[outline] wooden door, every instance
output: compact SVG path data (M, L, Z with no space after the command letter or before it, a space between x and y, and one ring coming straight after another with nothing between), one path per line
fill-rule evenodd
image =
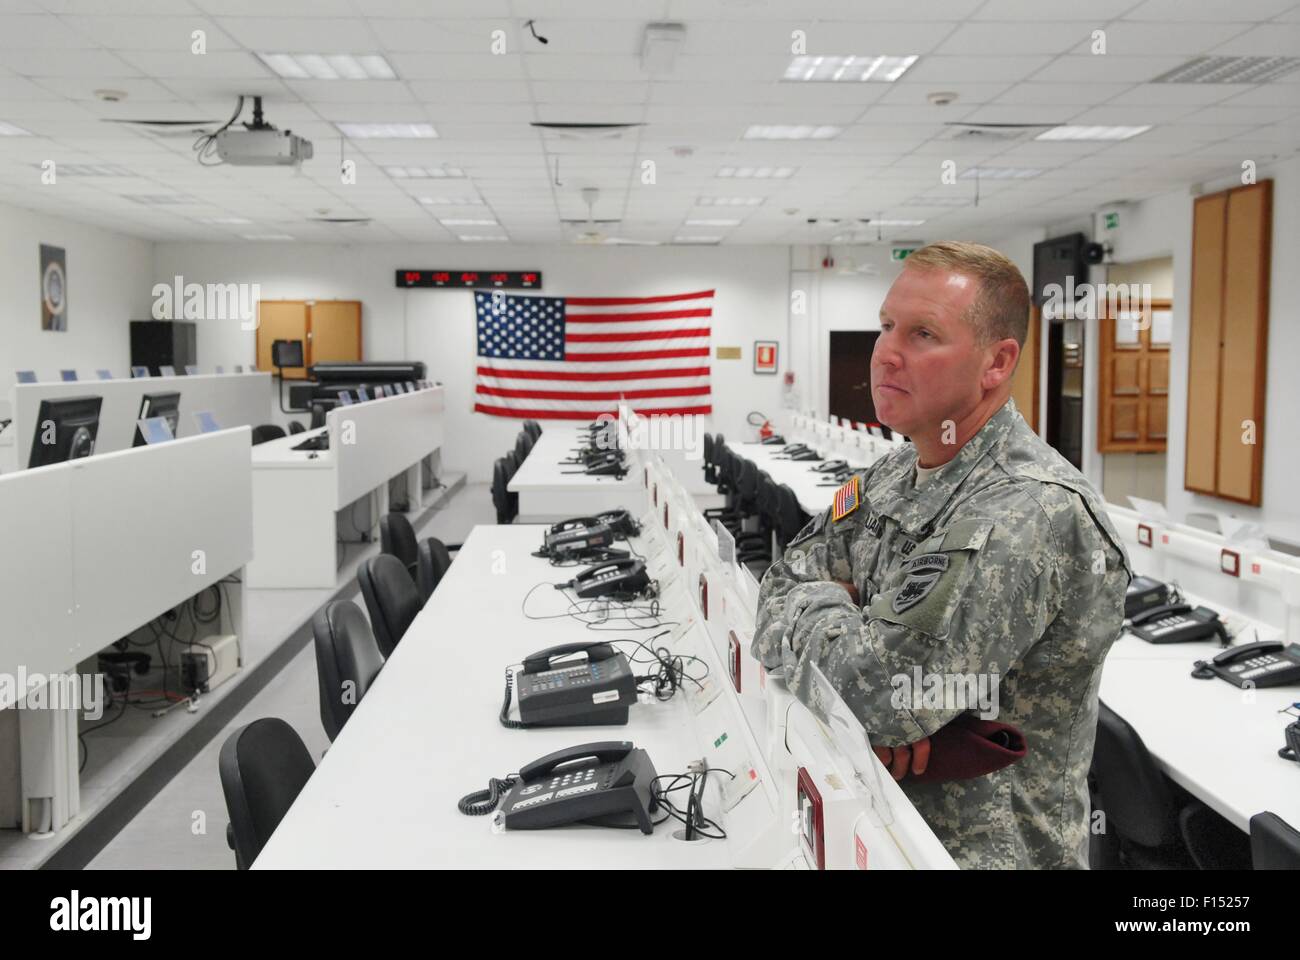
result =
M1171 319L1171 303L1167 300L1152 300L1150 304L1131 304L1112 313L1110 304L1097 304L1101 311L1099 355L1100 362L1098 451L1103 452L1162 452L1166 451Z
M361 303L357 301L315 301L309 305L309 350L307 356L307 363L353 361L363 360L362 345Z
M298 340L304 343L304 361L310 365L307 305L301 301L261 301L258 306L259 325L257 331L257 370L275 372L271 351L272 343L276 340ZM283 372L284 379L306 379L306 367L284 367Z
M831 331L830 337L828 413L857 422L877 424L875 409L870 387L870 362L879 331Z
M1022 348L1017 367L1013 375L1011 395L1018 409L1031 428L1038 431L1039 381L1039 338L1040 316L1039 307L1031 305L1026 338Z

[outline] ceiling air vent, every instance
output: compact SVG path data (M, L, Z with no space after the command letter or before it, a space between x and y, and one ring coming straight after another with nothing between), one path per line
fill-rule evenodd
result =
M642 125L641 123L573 123L551 122L533 122L529 124L556 138L574 140L605 140L620 139L626 132Z
M1032 132L1060 125L1055 123L973 123L951 121L944 125L954 130L946 139L962 141L1004 142L1017 140Z
M1260 83L1275 80L1300 68L1300 58L1279 56L1270 57L1258 56L1200 56L1153 79L1151 83L1224 83L1229 84Z

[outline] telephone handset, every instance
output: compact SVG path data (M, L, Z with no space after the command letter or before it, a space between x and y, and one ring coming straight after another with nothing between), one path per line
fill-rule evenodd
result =
M604 741L578 745L546 755L520 769L518 779L500 804L505 829L540 829L576 823L621 827L638 827L643 834L652 834L654 825L650 815L658 807L651 789L657 774L647 752L626 741Z
M1195 661L1192 676L1199 679L1218 677L1242 688L1252 687L1261 688L1300 683L1300 644L1284 644L1279 641L1260 641L1233 647L1218 654L1211 661Z
M840 458L835 460L831 460L821 463L815 468L815 472L820 473L838 473L849 469L848 463Z
M625 558L594 565L581 572L569 582L556 584L557 589L572 587L580 599L607 597L626 600L649 595L652 589L652 583L646 570L644 561L639 558Z
M788 459L799 462L818 461L822 459L821 454L810 448L806 448L801 451L792 454Z
M760 440L761 445L773 446L786 444L785 438L779 434L774 434Z
M500 720L503 725L512 729L546 726L615 725L627 724L629 707L637 698L637 682L627 657L607 642L581 642L560 645L539 651L525 658L518 682L519 721L508 720L513 676L508 668ZM574 659L574 655L586 653L585 659Z
M1129 629L1133 634L1150 643L1169 643L1199 641L1217 636L1222 644L1229 643L1228 634L1217 612L1207 607L1199 606L1193 609L1190 605L1180 603L1162 605L1137 614L1131 619Z

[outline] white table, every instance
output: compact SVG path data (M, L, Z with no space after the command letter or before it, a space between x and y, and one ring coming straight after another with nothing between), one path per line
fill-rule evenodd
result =
M642 487L642 478L630 472L622 479L612 476L587 476L580 464L564 464L559 461L576 459L576 451L587 444L586 432L574 427L547 426L509 483L508 491L519 494L520 516L526 520L558 520L620 508L630 508Z
M584 742L626 739L647 750L659 774L682 771L700 753L688 723L689 708L681 697L664 704L634 705L627 726L507 730L498 723L505 667L553 644L650 635L645 632L595 633L568 619L528 621L521 613L521 600L534 583L567 580L574 572L528 555L541 542L543 526L476 526L436 592L410 628L256 862L255 868L427 868L431 867L522 868L722 868L730 865L725 841L681 842L666 823L648 837L636 831L576 825L551 830L491 832L491 816L469 818L457 810L458 799L550 752ZM529 613L559 612L565 607L560 594L548 587L536 591L529 602ZM717 801L706 799L707 814Z
M815 515L829 507L840 484L833 481L833 474L818 474L814 468L829 460L844 459L856 470L864 469L871 462L866 451L846 455L830 453L824 446L810 445L825 456L822 460L806 461L793 461L781 453L783 446L767 446L757 443L728 443L728 448L738 455L755 463L759 470L768 474L775 483L790 486L805 512Z
M1104 665L1100 695L1103 702L1130 723L1169 777L1247 833L1251 816L1268 809L1294 825L1300 825L1300 765L1277 756L1276 750L1284 744L1284 728L1293 719L1278 711L1300 699L1300 688L1294 686L1245 691L1219 679L1199 680L1189 676L1194 660L1209 660L1223 649L1216 641L1154 645L1126 633L1115 643ZM1231 628L1239 630L1237 642L1276 639L1280 632L1210 603L1220 611ZM1193 605L1206 601L1188 597Z
M392 477L405 474L411 509L419 510L422 504L421 463L443 445L443 388L430 389L329 410L326 427L258 444L252 454L254 535L254 559L247 569L247 585L257 588L334 587L338 577L338 513L373 491L378 494L375 507L366 523L369 531L376 516L387 511L387 484ZM301 451L292 449L308 438L325 432L330 436L329 450Z

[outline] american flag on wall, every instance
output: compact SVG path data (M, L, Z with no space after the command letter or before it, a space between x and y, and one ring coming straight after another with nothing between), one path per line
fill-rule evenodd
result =
M499 291L476 291L477 359L475 411L510 418L591 420L602 413L615 413L621 400L639 414L711 414L709 357L713 290L651 297L556 297L507 295Z

